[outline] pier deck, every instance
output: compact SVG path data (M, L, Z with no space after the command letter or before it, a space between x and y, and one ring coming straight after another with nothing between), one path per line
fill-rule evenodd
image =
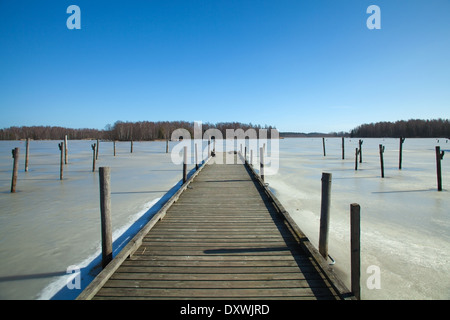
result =
M346 299L352 296L296 225L249 165L237 164L204 164L197 176L190 178L174 202L165 208L163 218L152 223L151 230L144 230L121 257L116 257L82 293L77 299L293 299Z

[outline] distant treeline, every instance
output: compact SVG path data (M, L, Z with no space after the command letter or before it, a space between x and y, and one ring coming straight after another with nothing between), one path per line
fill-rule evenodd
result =
M76 129L53 126L25 126L0 129L0 140L16 140L30 138L36 140L62 140L66 134L71 140L94 139L128 141L132 140L139 141L147 141L170 138L173 131L177 129L185 129L189 131L192 137L194 132L194 123L183 121L167 121L153 122L149 121L131 122L116 121L113 125L108 124L104 130L92 129ZM275 129L275 127L266 125L264 127L260 125L247 124L236 122L223 122L215 124L207 123L202 123L202 132L211 129L219 129L225 139L226 135L226 129L242 129L246 131L249 129L255 129L257 133L259 129L268 129L267 137L270 138L270 129Z
M414 120L390 122L380 122L361 125L350 131L350 137L395 137L418 138L449 137L450 137L450 121L447 119L439 119L435 120Z
M347 137L351 134L347 132L336 132L326 133L314 132L310 133L296 132L280 132L279 136L282 138L289 138L310 137Z

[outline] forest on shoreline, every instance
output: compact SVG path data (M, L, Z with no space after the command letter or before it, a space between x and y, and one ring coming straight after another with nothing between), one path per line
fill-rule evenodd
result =
M450 137L450 123L449 119L424 120L414 119L414 120L390 122L380 122L361 125L350 131L350 137L377 137L384 138L391 137L395 138L399 137L412 138L429 138Z
M70 140L94 139L124 141L145 141L160 140L170 138L173 131L179 129L186 129L194 138L194 122L178 121L163 121L153 122L149 121L131 122L116 121L113 125L107 124L104 130L92 129L87 128L79 129L66 128L57 126L32 126L12 127L4 129L0 129L0 140L19 140L29 138L35 140L62 140L66 134ZM202 123L202 131L204 132L209 129L218 129L226 138L226 129L241 129L245 132L249 129L255 129L257 133L262 129L267 129L267 138L270 138L270 131L277 128L270 125L263 126L236 122L223 122L215 124L207 123Z
M0 140L17 140L29 138L35 140L62 140L66 134L71 140L95 139L125 141L146 141L167 139L175 129L187 129L193 137L194 123L185 121L163 121L153 122L149 121L129 122L117 121L112 125L108 124L103 130L85 128L79 129L67 128L56 126L17 126L0 129ZM325 133L315 132L311 133L293 132L280 132L279 137L360 137L375 138L380 137L385 138L389 137L424 138L450 137L450 119L423 120L413 119L412 120L391 122L380 122L361 125L348 132L337 132ZM267 129L267 138L270 138L270 130L277 128L268 124L264 126L237 122L223 122L215 124L202 123L203 132L209 129L218 129L225 138L227 129L241 129L245 131L254 128L258 133L260 129Z

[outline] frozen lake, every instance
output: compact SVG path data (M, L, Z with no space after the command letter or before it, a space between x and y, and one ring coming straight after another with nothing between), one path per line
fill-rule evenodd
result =
M447 153L442 162L443 192L437 192L435 149L436 144L450 154L450 143L445 139L406 139L403 148L403 170L398 169L398 139L363 139L363 162L358 164L358 171L354 170L354 155L359 139L345 139L345 160L341 160L341 138L326 138L327 156L323 156L321 138L297 138L279 140L279 170L266 166L266 181L282 203L317 248L318 242L322 172L332 173L332 187L329 253L336 261L335 267L348 286L350 262L349 245L349 205L355 202L361 205L362 299L450 299L450 293L450 187L450 160ZM64 180L59 181L59 141L32 141L30 145L30 158L29 171L24 173L25 141L0 141L0 299L74 299L81 291L65 287L70 275L66 273L68 266L75 265L81 267L83 288L90 280L89 270L100 262L100 222L98 184L98 172L92 173L92 141L69 141L69 164L64 166ZM112 209L115 254L162 204L167 197L161 199L166 193L173 194L180 184L182 165L172 163L170 154L165 154L165 142L135 142L132 154L129 142L117 142L117 156L113 157L112 142L100 142L98 166L111 166ZM19 174L16 194L10 193L12 163L11 150L20 146ZM368 289L365 282L371 274L366 272L368 266L377 266L380 271L380 289ZM379 143L384 145L385 178L381 179L378 148Z
M345 139L345 161L341 155L341 138L326 138L326 158L322 154L322 139L306 139L285 139L280 142L280 169L276 175L267 176L266 180L277 196L315 246L318 247L321 198L321 180L322 172L332 173L329 245L329 253L336 261L335 267L350 288L350 203L358 203L361 207L361 294L363 299L450 299L450 158L450 142L446 139L406 139L403 145L402 170L398 170L399 139L362 139L363 161L355 172L355 151L359 139ZM442 161L443 191L437 192L435 145L447 153ZM368 289L366 282L373 273L368 266L377 266L380 271L380 289ZM379 143L384 145L385 178L381 178L379 154Z

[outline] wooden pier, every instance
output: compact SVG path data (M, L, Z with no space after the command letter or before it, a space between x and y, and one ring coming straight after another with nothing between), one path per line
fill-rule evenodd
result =
M113 260L103 270L80 295L77 299L222 299L226 300L233 299L355 299L333 271L332 268L309 241L268 188L248 164L244 164L238 154L234 164L204 164L186 182L183 186Z

